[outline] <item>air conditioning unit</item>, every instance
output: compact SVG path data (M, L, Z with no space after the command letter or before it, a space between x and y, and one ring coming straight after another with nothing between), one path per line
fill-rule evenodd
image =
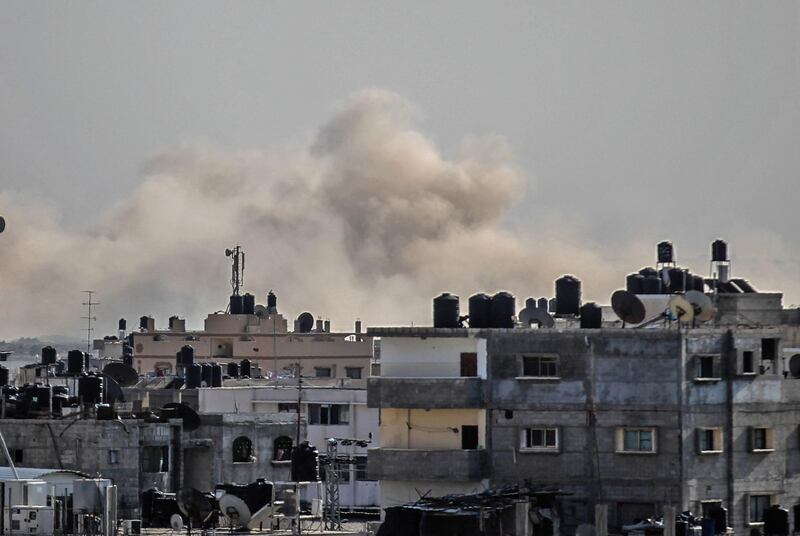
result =
M135 519L130 519L128 520L122 520L122 528L123 536L141 535L141 520Z

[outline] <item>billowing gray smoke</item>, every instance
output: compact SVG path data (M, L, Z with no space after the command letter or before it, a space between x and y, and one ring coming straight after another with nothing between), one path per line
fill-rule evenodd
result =
M269 289L277 291L280 309L293 317L303 309L332 318L335 327L347 330L358 316L369 325L430 322L430 299L444 289L462 294L508 289L520 296L552 294L552 281L558 274L572 272L586 281L589 298L602 299L621 282L623 273L642 264L641 251L652 252L652 239L635 245L608 263L563 230L544 230L533 236L509 229L501 223L526 183L501 138L468 139L458 159L446 160L427 138L414 128L412 107L396 94L375 90L355 94L322 128L306 148L260 151L226 152L193 148L154 158L142 183L131 196L108 210L90 233L63 231L52 209L0 193L0 211L10 223L0 240L0 338L54 333L79 334L83 288L98 291L99 334L113 332L117 318L153 314L161 327L171 313L186 315L190 327L199 327L206 313L225 308L230 268L223 249L240 242L247 252L246 289L258 294L260 303Z

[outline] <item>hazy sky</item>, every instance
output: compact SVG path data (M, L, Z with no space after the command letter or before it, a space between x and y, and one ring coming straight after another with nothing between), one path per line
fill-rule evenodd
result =
M384 88L405 98L419 111L418 127L447 158L457 158L464 136L502 135L527 185L519 203L502 217L506 228L529 233L566 226L604 261L615 263L618 249L668 238L674 240L680 261L707 270L708 243L719 235L731 240L735 272L750 277L758 288L785 288L788 302L800 302L799 238L797 213L800 153L800 2L643 2L463 2L32 2L25 0L0 5L0 191L10 199L31 199L54 208L63 228L90 233L110 206L134 193L155 155L197 145L223 151L287 147L306 143L350 95L366 88ZM648 246L633 270L651 261L653 250Z

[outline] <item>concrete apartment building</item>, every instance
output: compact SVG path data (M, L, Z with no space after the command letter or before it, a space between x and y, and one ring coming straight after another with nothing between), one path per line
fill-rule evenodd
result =
M311 379L305 381L300 396L300 414L302 421L302 437L310 442L324 457L328 438L372 439L375 445L379 440L378 410L367 407L366 380L346 380L344 387L341 380L321 380ZM227 380L224 388L198 389L198 405L201 415L211 412L220 413L227 419L270 415L274 421L287 420L294 422L298 408L298 388L291 380L278 383L261 384L264 380ZM379 483L367 475L367 449L355 445L339 445L338 454L353 456L358 463L342 471L340 491L340 504L344 510L375 509L379 504ZM291 429L281 437L277 437L267 446L270 450L259 456L272 466L274 475L279 467L289 469L288 452L283 455L280 447L293 444L295 435L293 423ZM307 498L317 497L317 489L309 489ZM258 385L246 385L252 382Z
M370 375L373 351L372 338L360 335L360 322L353 332L331 333L329 323L318 322L312 331L289 330L287 320L281 313L264 313L257 314L234 314L216 313L207 315L202 331L187 331L183 319L171 317L168 329L155 329L155 320L149 317L142 317L140 330L131 333L134 356L133 367L141 374L157 372L166 375L175 374L175 355L185 344L193 347L196 362L237 362L246 359L257 365L265 376L277 368L278 375L295 363L302 361L306 374L323 378L340 378L361 379Z
M618 527L637 518L659 515L665 504L700 514L719 503L728 509L729 523L739 535L761 526L764 507L778 503L800 515L800 355L798 310L783 310L780 294L751 293L716 296L716 319L696 327L678 324L640 329L604 325L602 329L584 329L564 324L553 329L373 328L367 333L382 340L382 375L368 380L368 404L381 410L381 445L369 451L369 471L380 480L382 507L416 500L421 492L436 495L474 491L514 483L557 488L569 494L560 503L561 528L593 522L595 504L608 504L610 525Z

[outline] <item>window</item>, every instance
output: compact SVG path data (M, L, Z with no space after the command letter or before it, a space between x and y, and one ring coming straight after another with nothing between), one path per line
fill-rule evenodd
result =
M118 464L119 462L119 450L113 449L112 449L108 451L108 464L113 465Z
M297 403L278 403L278 412L281 413L287 412L296 413L298 407Z
M292 439L287 436L280 436L274 440L273 449L273 461L291 461L291 457L293 445Z
M142 471L146 473L164 473L169 471L169 446L146 446L142 448Z
M617 432L617 451L628 453L656 453L655 434L655 429L651 428L620 428Z
M719 356L715 355L698 355L696 358L696 379L701 379L705 380L712 379L716 380L720 378L719 369Z
M479 445L479 429L477 425L462 425L461 428L462 449L467 449L469 450L478 449Z
M522 356L522 377L551 378L558 378L558 357L554 356Z
M315 367L315 376L318 378L328 378L332 377L332 371L331 367Z
M701 453L717 453L722 452L722 430L719 428L701 428L697 430L698 444L698 451Z
M774 431L770 428L760 427L751 428L751 451L755 452L764 451L770 451L774 449Z
M742 373L746 374L750 374L755 373L754 362L754 351L742 351Z
M362 367L345 367L345 374L347 378L352 379L362 379Z
M557 428L550 428L528 428L523 430L521 436L521 449L525 450L544 451L557 451L559 447L559 436Z
M355 456L355 481L372 481L373 479L369 478L367 468L367 456Z
M477 353L460 353L460 377L474 377L478 376L477 365Z
M247 436L241 436L234 439L232 447L233 461L235 463L249 463L254 461L252 442Z
M14 461L15 464L19 464L23 463L23 449L12 449L12 454Z
M308 404L308 424L313 425L344 425L349 424L349 406L345 404Z
M773 360L777 358L778 351L778 347L779 339L771 338L761 339L761 356L762 360Z
M763 523L764 519L764 512L770 505L771 499L769 495L749 495L749 523Z

